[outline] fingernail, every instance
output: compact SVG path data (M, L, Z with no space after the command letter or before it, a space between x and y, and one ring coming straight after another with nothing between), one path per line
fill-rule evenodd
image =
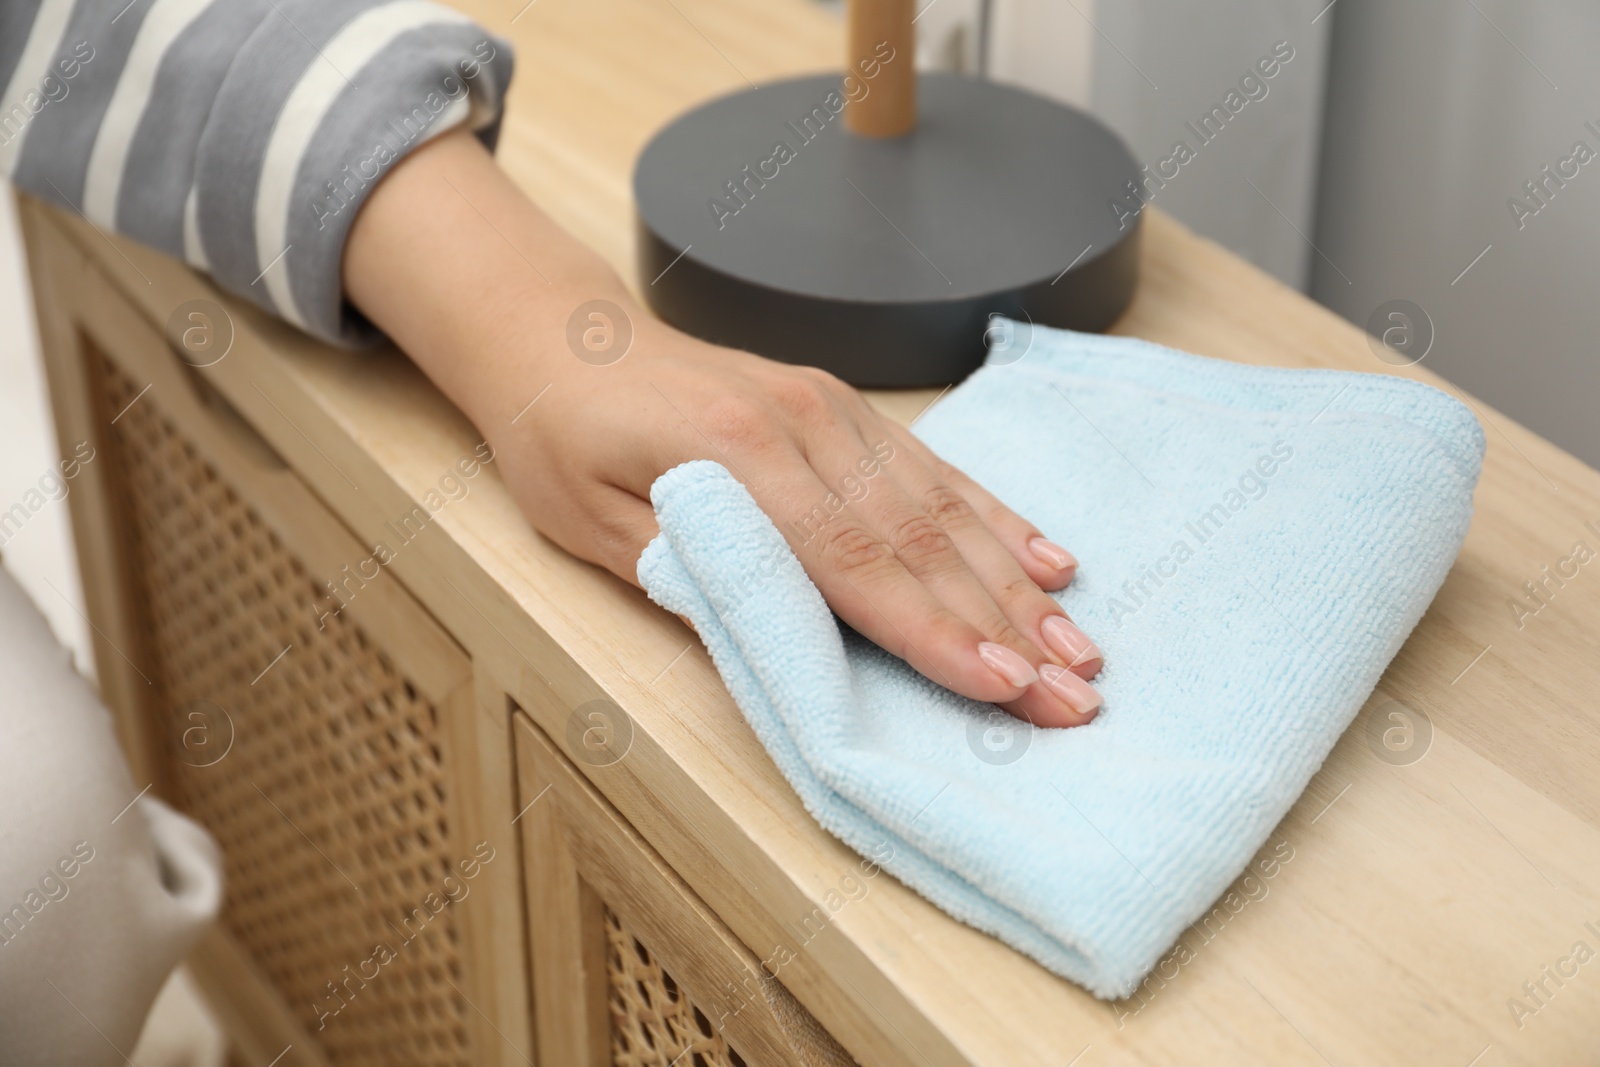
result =
M1038 680L1038 675L1030 664L1019 654L999 644L992 642L982 642L978 647L978 653L983 662L1014 687L1025 687L1031 685Z
M1078 667L1098 659L1103 660L1103 655L1097 645L1079 628L1064 616L1051 616L1042 623L1042 630L1046 640L1061 657L1067 660L1070 667Z
M1049 566L1058 570L1076 569L1079 560L1064 548L1041 536L1032 538L1028 543L1029 549L1037 558Z
M1043 664L1038 672L1045 685L1080 715L1087 715L1095 711L1101 706L1102 698L1094 688L1069 670L1053 664Z

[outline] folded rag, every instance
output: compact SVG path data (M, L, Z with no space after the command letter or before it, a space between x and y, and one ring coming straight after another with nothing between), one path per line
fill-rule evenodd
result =
M1246 866L1317 770L1443 582L1466 533L1483 449L1483 431L1463 405L1432 387L1390 376L1247 366L1190 355L1143 342L1036 328L1021 360L982 368L918 422L917 435L1082 560L1076 580L1056 598L1104 651L1101 714L1081 729L1038 729L937 686L837 621L774 525L721 465L699 460L666 472L651 489L661 532L642 554L637 573L654 601L692 620L745 717L808 809L825 828L958 919L991 933L1102 998L1125 997Z

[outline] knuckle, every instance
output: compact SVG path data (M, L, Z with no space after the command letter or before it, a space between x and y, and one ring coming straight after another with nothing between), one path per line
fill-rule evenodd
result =
M921 504L924 511L938 524L948 527L969 524L977 518L969 502L946 483L942 482L931 487L922 494Z
M822 368L809 366L801 366L796 368L798 372L830 393L845 391L849 389L842 380L832 373Z
M832 373L818 368L811 368L813 380L817 382L824 395L836 404L856 405L864 408L868 406L859 392L853 387Z
M1033 599L1045 596L1038 586L1027 575L1023 575L1004 582L999 589L997 600L1001 603L1025 603Z
M953 542L946 530L928 514L919 513L910 516L895 524L892 529L891 542L895 552L914 573L924 574L937 567L955 565L960 559Z
M1039 658L1032 643L1019 632L1002 613L996 612L991 614L986 612L983 618L974 620L974 624L992 641L1007 647L1032 663L1036 662Z
M881 565L892 555L887 544L862 526L849 522L838 524L825 535L821 548L823 559L844 574L857 574Z
M771 386L774 401L781 410L798 421L810 423L825 420L832 407L832 401L826 385L810 374L797 374L783 377Z

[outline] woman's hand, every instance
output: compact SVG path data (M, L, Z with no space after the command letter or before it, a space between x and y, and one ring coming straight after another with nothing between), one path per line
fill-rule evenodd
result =
M1092 719L1100 699L1087 682L1101 667L1100 652L1045 593L1071 581L1075 559L831 375L706 344L665 327L636 306L614 273L519 194L474 139L453 133L410 156L373 192L352 230L343 272L350 297L412 356L487 436L512 494L535 527L568 550L636 584L638 555L658 530L647 497L661 473L691 459L714 459L738 478L779 528L830 606L851 626L940 684L1044 726L1074 726ZM636 332L625 357L610 363L585 361L567 346L567 321L579 306L598 298L616 305Z
M866 402L858 392L821 370L786 365L700 342L645 319L626 358L606 366L560 360L547 394L513 425L509 415L486 428L506 481L533 524L568 550L634 583L637 560L658 529L647 497L658 475L690 459L715 459L739 479L780 530L831 607L850 625L942 685L976 699L995 702L1041 725L1077 725L1090 717L1100 700L1085 680L1100 669L1100 653L1042 589L1060 589L1071 579L1076 560Z

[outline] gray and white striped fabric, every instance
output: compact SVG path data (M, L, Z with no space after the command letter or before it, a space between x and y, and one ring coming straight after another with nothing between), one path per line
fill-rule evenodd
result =
M366 195L399 158L436 135L464 124L493 149L513 62L510 46L449 7L418 0L0 0L0 173L25 190L83 215L98 227L130 236L211 273L218 283L317 336L346 345L372 338L376 332L342 297L339 268L349 228Z

